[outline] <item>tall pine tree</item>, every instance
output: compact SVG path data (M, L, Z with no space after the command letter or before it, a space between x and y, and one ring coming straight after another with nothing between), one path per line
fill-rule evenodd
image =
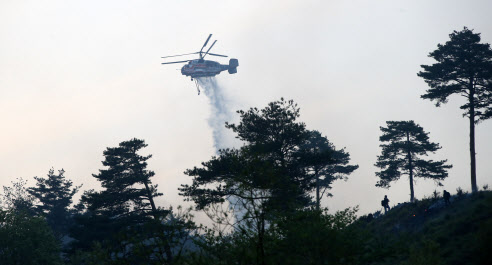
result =
M436 106L447 103L449 95L456 94L466 97L466 103L459 107L465 111L463 115L469 117L469 144L471 172L471 185L473 193L478 191L476 177L475 125L481 121L488 119L492 117L492 50L489 43L480 43L481 38L479 33L473 33L473 31L465 27L462 31L455 31L449 35L450 39L443 45L438 43L438 49L430 53L429 56L438 62L432 65L420 65L424 70L418 73L430 87L420 98L436 101Z
M410 201L414 202L414 181L416 177L431 179L437 181L444 180L448 175L447 170L453 167L450 165L446 165L447 160L437 161L423 159L422 156L427 156L428 151L434 153L441 148L439 144L430 142L428 135L423 128L412 121L387 121L387 127L379 127L384 134L380 137L380 141L387 144L381 144L382 150L382 154L378 156L378 160L375 165L382 170L375 173L380 179L376 185L377 187L390 188L390 182L398 180L403 175L408 175L410 187Z

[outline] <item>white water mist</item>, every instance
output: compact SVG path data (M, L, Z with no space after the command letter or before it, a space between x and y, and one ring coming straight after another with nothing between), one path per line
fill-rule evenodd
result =
M217 82L215 78L205 77L203 78L197 78L198 84L201 88L201 89L208 98L211 106L211 115L208 120L209 125L213 130L213 137L216 154L221 149L237 147L239 146L239 141L234 136L233 132L225 127L225 122L233 122L233 112L230 110L229 101L225 95L223 89ZM240 207L236 207L241 203L234 196L228 197L228 206L230 211L232 211L233 215L236 220L242 220L247 212Z
M232 134L229 130L225 128L225 122L231 122L233 116L228 105L228 101L225 96L223 89L217 82L215 78L211 77L206 77L202 78L197 78L199 86L200 86L204 93L209 99L211 107L211 115L208 120L208 125L212 128L214 145L217 153L219 149L229 148L233 147L234 136Z

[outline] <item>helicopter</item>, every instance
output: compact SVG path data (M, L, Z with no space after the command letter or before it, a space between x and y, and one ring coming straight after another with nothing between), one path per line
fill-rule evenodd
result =
M178 61L172 62L165 62L161 64L166 64L187 63L181 69L182 75L189 76L192 82L194 80L198 90L198 94L200 94L200 91L198 83L197 78L204 77L213 77L219 74L223 71L228 70L229 74L233 74L237 73L238 61L237 59L231 58L228 65L226 64L221 64L218 62L204 59L206 55L221 57L228 57L228 56L209 52L217 41L216 39L205 53L203 50L207 45L212 35L210 34L199 52L195 52L183 54L168 56L160 57L165 58L176 57L195 54L200 54L198 59Z

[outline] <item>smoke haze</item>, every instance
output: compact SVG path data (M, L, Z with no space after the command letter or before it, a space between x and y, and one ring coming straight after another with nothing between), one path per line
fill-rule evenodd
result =
M388 190L375 187L376 180L374 163L381 152L379 146L380 128L389 120L415 120L430 133L430 139L444 147L433 157L437 160L447 159L453 166L443 188L453 193L458 187L470 190L468 123L461 115L463 99L457 96L439 108L419 97L429 87L416 73L421 70L420 65L435 63L427 54L449 39L448 34L465 26L481 33L482 42L492 43L491 1L480 0L352 1L244 1L173 1L53 1L0 1L0 129L0 186L9 185L19 177L33 181L33 176L44 176L50 168L64 169L76 185L84 184L83 190L100 188L100 183L91 175L101 170L102 151L134 137L147 140L146 154L153 154L148 167L156 173L155 181L163 195L156 203L162 206L187 205L177 188L191 178L183 176L183 171L210 159L217 148L239 146L234 134L224 127L223 121L238 122L235 110L263 106L282 97L294 100L301 108L300 121L323 134L338 147L345 147L353 162L360 166L347 181L334 183L331 197L321 203L332 211L359 205L361 215L381 209L380 201L387 194L392 203L409 201L408 181L401 179ZM163 67L160 56L195 51L211 32L218 41L212 51L238 58L241 64L236 75L223 73L216 77L217 85L203 85L203 93L220 93L197 96L194 84L180 74L177 66ZM479 186L492 183L492 119L477 125L477 179ZM416 186L416 196L422 198L437 189L434 183L422 180Z

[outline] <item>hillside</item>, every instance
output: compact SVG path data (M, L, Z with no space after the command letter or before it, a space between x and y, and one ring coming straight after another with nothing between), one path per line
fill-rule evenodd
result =
M489 264L492 257L490 250L492 239L492 191L482 191L476 194L464 194L452 196L450 205L445 206L441 198L429 198L413 203L407 203L396 206L387 213L376 218L369 216L362 216L352 227L365 231L363 237L364 247L363 256L364 264L410 264L414 265L423 264ZM378 216L377 212L372 216Z

